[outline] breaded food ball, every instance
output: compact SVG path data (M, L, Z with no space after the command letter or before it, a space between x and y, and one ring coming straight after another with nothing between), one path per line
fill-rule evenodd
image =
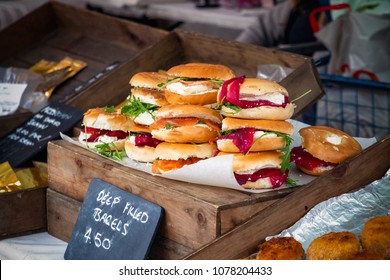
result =
M301 243L296 240L292 237L275 237L267 241L266 241L259 245L259 251L256 257L257 260L305 260L305 253Z
M357 254L360 249L360 244L359 240L354 233L350 232L329 232L313 240L310 244L307 249L307 255L308 259L313 260L347 260L352 259L353 256Z
M374 252L369 251L362 249L355 255L350 259L355 260L384 260L384 258L380 255Z
M362 246L366 250L378 254L385 259L390 259L390 216L379 216L368 220L365 224L360 237Z

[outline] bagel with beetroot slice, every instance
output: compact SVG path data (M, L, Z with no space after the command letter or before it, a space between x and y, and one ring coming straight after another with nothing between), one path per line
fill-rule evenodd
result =
M218 92L217 99L222 115L230 117L248 119L286 120L292 117L294 110L294 106L289 100L289 96L286 88L273 81L256 78L246 78L245 76L241 76L230 79L224 82Z
M294 147L291 151L291 161L295 163L298 169L310 175L318 176L328 172L346 160L356 155L362 151L362 148L358 141L348 134L340 130L331 127L323 126L309 126L298 130L302 141L302 145L298 147Z

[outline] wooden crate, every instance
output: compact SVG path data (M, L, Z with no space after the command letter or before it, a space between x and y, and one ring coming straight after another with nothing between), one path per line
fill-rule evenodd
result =
M164 208L164 214L160 229L161 236L194 250L205 244L247 220L260 211L292 191L292 189L288 189L258 194L250 194L233 190L183 182L155 176L129 168L95 154L85 149L62 140L49 142L48 149L49 179L49 188L78 201L82 203L92 178L99 178L116 186L159 205ZM64 212L59 214L64 216L63 220L75 221L76 217L67 217L68 213ZM48 217L49 229L57 226L50 225L51 221L55 223L59 220ZM67 237L58 236L67 242ZM55 237L58 233L51 232Z
M0 193L0 239L7 238L13 236L24 235L45 230L47 225L46 217L46 193L47 187L39 187L35 188L4 193Z
M390 153L390 136L387 137L368 148L356 156L345 162L330 172L319 177L310 183L300 188L269 206L265 208L252 218L224 235L217 238L208 244L185 257L185 259L193 260L198 259L236 259L245 258L258 251L258 245L265 240L266 236L273 236L278 234L283 230L291 226L308 212L312 208L319 203L333 197L346 193L358 190L372 182L383 177L390 167L390 162L387 157Z
M82 203L63 194L57 192L49 188L47 191L47 205L48 233L66 242L70 240L74 226L76 223L78 215L82 205ZM181 259L193 251L189 248L165 238L158 234L149 253L149 259Z
M29 68L42 59L53 61L58 61L67 56L87 62L87 67L76 75L57 87L50 100L52 102L59 100L66 100L75 94L68 103L83 110L96 106L101 106L107 103L116 103L122 101L128 93L128 77L115 85L115 91L107 91L113 88L108 85L105 89L84 92L92 78L114 63L122 64L135 56L143 50L159 41L167 32L162 30L105 15L59 2L48 2L0 32L0 67L12 67ZM20 111L19 113L6 117L6 119L0 118L0 137L5 135L10 131L25 121L31 115ZM76 102L78 95L85 94L89 95L81 102ZM80 86L86 86L83 90L75 93L75 89ZM103 77L94 83L100 83ZM110 72L115 73L115 69Z
M231 190L176 181L153 176L118 164L94 154L89 151L63 141L53 141L48 144L49 188L72 199L82 202L92 177L99 178L163 207L165 215L159 232L162 237L194 250L206 244L244 222L293 190L288 189L260 194L252 194ZM250 45L208 37L203 35L181 31L174 31L165 36L157 43L142 51L139 55L118 67L114 75L107 75L104 79L104 84L95 84L86 89L85 93L92 93L97 91L116 92L116 88L129 87L128 82L131 76L141 71L151 71L164 70L179 64L189 62L202 62L223 64L232 68L237 75L245 75L249 77L255 77L257 73L257 66L261 64L278 64L294 69L293 73L280 82L289 90L292 100L310 89L310 93L297 102L296 115L318 99L323 93L316 70L311 59L301 56ZM84 94L72 100L73 104L88 102L89 94ZM49 227L54 228L50 223L57 220L49 218ZM106 105L114 105L108 99Z

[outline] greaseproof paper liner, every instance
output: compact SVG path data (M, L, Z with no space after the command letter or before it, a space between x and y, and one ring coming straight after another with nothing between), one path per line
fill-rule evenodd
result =
M265 189L259 190L245 189L238 184L234 176L232 169L233 155L224 155L202 160L194 164L184 166L180 169L171 171L163 174L152 174L152 163L143 163L132 160L125 156L122 161L118 161L108 158L109 159L128 167L156 176L160 176L176 180L198 184L235 189L236 190L252 193L260 193L292 187L290 185L284 184L280 187L275 189ZM290 177L296 181L298 185L303 185L309 183L317 177L305 174L299 171L293 163L290 172ZM309 125L293 120L288 120L294 125L294 133L292 136L293 140L290 148L298 146L301 144L300 136L298 132L302 128ZM61 134L62 139L73 144L77 145L97 154L97 153L83 145L77 139ZM368 147L376 142L376 138L355 138L361 144L363 149Z

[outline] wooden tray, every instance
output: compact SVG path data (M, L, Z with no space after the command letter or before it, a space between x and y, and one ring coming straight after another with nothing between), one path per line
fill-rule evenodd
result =
M92 152L62 140L49 142L48 149L49 179L49 188L78 201L82 202L92 178L99 178L116 186L157 204L164 208L164 215L160 230L160 235L194 250L205 244L247 220L263 209L294 190L292 188L258 194L250 194L229 189L200 185L173 180L155 176L123 166L111 160L106 159ZM54 218L53 222L58 222Z
M54 141L48 144L49 188L72 199L82 202L91 179L96 177L164 207L165 214L159 234L163 237L193 250L211 241L249 219L254 215L292 191L288 189L260 194L250 194L237 191L187 183L157 177L125 167L114 162L103 158L89 151L63 141ZM213 38L198 34L181 31L174 31L163 37L160 41L141 52L135 57L119 66L113 74L104 76L102 83L92 84L83 94L68 101L77 106L90 102L88 97L95 92L116 92L129 87L128 82L131 76L141 71L152 71L165 70L175 65L190 62L202 62L223 64L232 68L237 75L256 76L258 64L275 64L293 68L293 72L281 82L289 91L293 100L310 89L312 91L297 102L296 116L323 94L316 69L311 59L305 57L240 43ZM110 99L105 105L116 105Z

